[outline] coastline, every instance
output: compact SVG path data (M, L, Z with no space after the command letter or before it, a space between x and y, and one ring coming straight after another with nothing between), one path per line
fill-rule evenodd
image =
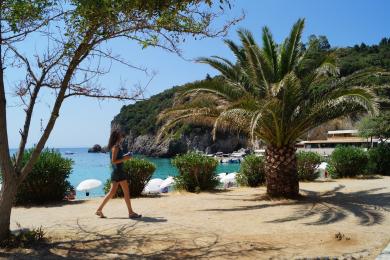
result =
M82 148L52 148L59 151L64 157L72 159L74 162L72 174L71 174L69 179L72 185L75 187L81 182L87 179L97 179L104 184L110 177L110 162L108 153L88 153L88 149L87 146ZM154 173L152 178L159 178L164 179L170 176L177 176L177 170L170 162L171 158L163 158L149 157L142 155L136 155L136 157L142 158L150 161L156 165L156 170ZM76 192L76 198L81 199L104 196L103 186L90 191L90 196L85 196L85 192ZM239 169L239 164L219 164L216 173L229 172L237 172ZM75 153L70 155L64 154L69 151Z

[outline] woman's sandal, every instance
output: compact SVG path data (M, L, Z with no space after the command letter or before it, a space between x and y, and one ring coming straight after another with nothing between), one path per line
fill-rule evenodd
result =
M101 218L106 218L106 216L101 212L103 211L96 211L95 214L96 215L100 217Z
M137 219L142 217L142 215L135 213L133 213L129 215L129 218L132 219Z

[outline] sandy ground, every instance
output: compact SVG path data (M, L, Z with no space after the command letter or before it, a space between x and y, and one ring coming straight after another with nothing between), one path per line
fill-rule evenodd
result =
M308 257L337 257L341 259L374 259L390 241L390 177L379 179L353 180L346 179L327 182L301 183L302 200L269 201L264 198L265 188L236 188L222 192L194 194L184 193L174 193L160 197L133 199L133 205L137 212L142 213L145 217L137 221L126 219L126 208L123 200L117 199L110 201L104 211L108 219L99 219L94 214L100 199L43 207L15 208L12 215L12 227L16 228L18 223L23 227L36 227L43 226L52 240L51 244L33 249L6 251L0 251L0 258L21 258L30 259L35 257L41 259L85 258L106 259L192 259L206 258L225 259L296 259ZM334 236L341 232L341 241Z

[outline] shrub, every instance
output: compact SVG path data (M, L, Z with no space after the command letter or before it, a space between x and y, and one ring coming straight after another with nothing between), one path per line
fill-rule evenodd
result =
M360 148L349 146L338 146L331 155L330 162L330 166L328 169L330 176L333 178L354 177L360 174L365 174L367 169L368 159L367 152Z
M128 176L130 194L132 197L136 197L140 196L147 183L151 178L156 168L154 164L146 160L134 158L124 162L123 168L125 172ZM111 183L110 179L106 181L104 188L105 193L109 193ZM123 197L123 192L119 186L116 196Z
M14 232L10 233L8 237L0 242L0 248L28 248L33 247L40 243L47 242L46 234L42 226L38 228L28 229L22 229L18 223L17 223L19 230L18 230Z
M312 181L318 178L319 174L316 170L317 165L319 165L322 161L322 156L315 152L311 152L301 151L297 153L297 163L298 177L300 181Z
M369 157L370 173L390 176L390 144L384 143L382 143L377 146L379 147L371 148L368 153Z
M31 172L27 176L25 180L20 184L16 197L16 204L42 204L50 202L57 202L62 201L66 194L73 188L68 180L68 178L72 170L73 161L71 159L63 158L61 154L53 149L44 149L41 153ZM33 151L32 149L25 151L23 159L23 166L30 157Z
M265 181L265 177L264 162L263 158L258 156L253 155L249 155L244 158L244 160L241 165L240 170L236 177L239 185L244 186L256 187L264 183Z
M175 177L175 185L177 189L184 189L190 192L197 192L203 190L210 190L215 188L219 183L219 182L215 175L215 171L218 164L217 160L203 155L192 152L186 154L180 155L172 160L173 165L176 166L179 172L179 176Z

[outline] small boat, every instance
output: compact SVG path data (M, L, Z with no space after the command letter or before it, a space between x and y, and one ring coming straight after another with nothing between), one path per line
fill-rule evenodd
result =
M75 152L69 151L65 151L65 153L64 151L65 155L71 155L75 154Z
M241 163L241 159L243 158L231 158L229 161L229 163Z
M221 157L223 156L223 152L218 152L214 154L216 155L214 156Z
M229 163L230 161L230 159L228 158L222 158L220 161L220 163Z
M239 152L233 152L231 155L231 157L240 158L244 157L245 155L245 153Z

